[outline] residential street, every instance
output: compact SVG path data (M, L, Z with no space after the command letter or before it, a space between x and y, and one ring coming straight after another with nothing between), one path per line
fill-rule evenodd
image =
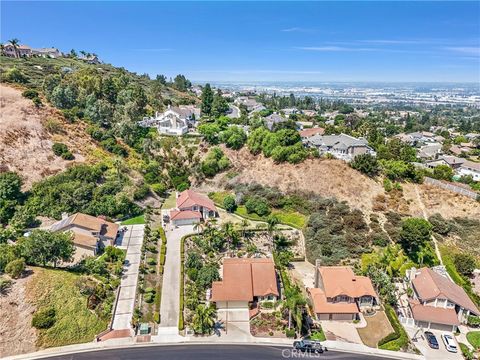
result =
M144 231L144 225L131 225L126 226L128 230L118 238L116 244L119 248L127 251L124 269L124 273L121 280L120 289L117 306L114 315L113 326L113 330L130 329L135 302L135 296L138 280L139 268L141 257L141 248L143 243Z
M193 225L187 225L172 229L170 223L165 229L167 241L167 249L163 280L160 314L160 327L173 327L177 328L178 324L179 308L180 276L180 241L183 236L194 232Z
M241 345L190 345L170 346L138 347L88 352L62 356L49 357L50 360L83 360L110 359L129 360L133 359L138 360L162 359L175 360L206 360L217 359L240 360L248 359L263 360L273 360L303 358L318 358L342 360L358 360L375 359L380 360L389 358L371 355L355 354L351 354L334 351L329 351L323 354L306 354L293 352L292 347L248 345L243 344Z

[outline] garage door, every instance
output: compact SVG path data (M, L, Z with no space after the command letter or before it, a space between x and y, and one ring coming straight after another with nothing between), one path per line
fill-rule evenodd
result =
M439 324L431 323L430 328L431 329L435 330L439 330L449 332L453 331L452 330L452 326L450 325Z

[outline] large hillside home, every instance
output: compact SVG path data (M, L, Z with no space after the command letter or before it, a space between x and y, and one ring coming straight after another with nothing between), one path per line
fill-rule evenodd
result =
M3 49L3 53L5 56L12 57L30 57L32 54L32 48L24 44L16 46L16 48L11 44L5 44Z
M200 109L192 105L182 105L179 107L173 107L169 105L167 110L162 113L156 112L154 117L146 117L138 123L141 127L156 127L160 134L180 136L185 134L188 132L189 126L194 126L196 122L200 117Z
M114 245L114 243L118 233L119 225L100 218L80 213L77 213L70 216L63 216L61 221L54 224L49 229L54 232L66 232L71 231L74 236L73 240L75 247L83 250L82 252L88 255L96 255L100 249L110 245Z
M277 300L279 296L278 284L273 260L270 258L225 258L223 264L223 275L221 281L216 281L212 283L212 292L211 301L216 303L217 310L236 309L248 309L252 303L256 303L268 300Z
M179 194L176 200L176 208L170 211L170 220L173 226L191 225L210 218L218 217L218 213L214 202L210 199L189 189Z
M480 315L480 311L462 288L449 279L446 274L442 274L429 268L425 268L418 269L412 268L407 274L410 279L413 292L412 298L409 301L409 307L416 326L426 329L437 329L445 331L455 331L457 326L466 322L469 315Z
M376 156L375 152L368 144L367 140L362 138L356 138L345 134L335 135L320 135L319 134L303 139L304 144L309 147L317 148L320 154L330 154L337 158L347 161L351 161L358 155L367 153Z
M58 58L63 56L63 55L58 49L54 48L39 48L37 49L32 49L32 53L33 55L42 57L47 58Z
M369 278L355 275L350 267L342 266L330 266L326 267L318 267L316 277L316 287L307 289L313 304L314 312L318 320L357 320L361 311L366 308L371 308L379 304L378 297Z

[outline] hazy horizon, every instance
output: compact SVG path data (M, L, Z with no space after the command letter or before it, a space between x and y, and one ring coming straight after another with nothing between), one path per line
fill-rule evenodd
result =
M1 1L1 39L3 43L14 37L33 47L55 47L67 52L73 49L97 53L103 61L137 72L151 75L162 74L172 77L180 73L195 81L259 81L382 82L426 82L453 83L480 82L480 2L195 2L77 2L61 1L53 2Z

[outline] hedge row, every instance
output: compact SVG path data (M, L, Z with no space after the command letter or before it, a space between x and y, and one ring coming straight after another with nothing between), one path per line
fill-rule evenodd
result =
M394 332L388 335L382 339L378 342L378 348L386 350L398 351L407 347L408 343L408 336L400 323L393 307L387 304L385 307L385 313L391 324L394 330Z
M179 331L183 331L185 327L184 324L184 247L185 237L182 237L180 241L180 270L181 268L180 277L180 293L179 310L179 314L178 327Z

